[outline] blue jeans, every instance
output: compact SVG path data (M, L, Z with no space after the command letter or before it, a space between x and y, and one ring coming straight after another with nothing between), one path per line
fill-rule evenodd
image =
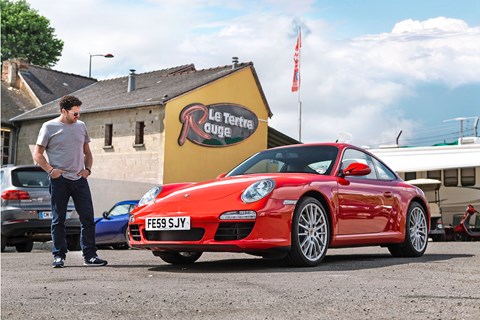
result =
M80 240L84 258L88 259L96 256L94 212L91 194L87 179L83 178L76 180L69 180L62 176L56 179L50 179L50 186L52 213L51 233L53 242L52 253L55 256L59 256L65 259L67 251L66 230L65 223L68 203L71 196L72 198L81 223L81 231Z

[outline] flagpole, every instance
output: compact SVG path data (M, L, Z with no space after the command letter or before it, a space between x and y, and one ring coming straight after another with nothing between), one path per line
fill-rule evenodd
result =
M298 25L298 31L296 44L295 48L294 59L294 71L293 75L292 88L291 87L292 92L297 92L298 108L298 141L301 142L301 127L302 109L302 105L300 97L300 85L301 81L300 76L300 63L301 41L301 29Z
M300 55L301 57L301 46L300 44L298 51L298 75L299 79L298 94L298 125L299 129L298 136L298 141L302 142L301 141L301 134L302 128L301 124L302 120L302 105L300 95L300 86L301 88L300 81L300 71L301 65L300 67L301 60ZM299 25L298 30L298 37L301 39L301 32L301 28ZM300 42L301 45L301 40Z

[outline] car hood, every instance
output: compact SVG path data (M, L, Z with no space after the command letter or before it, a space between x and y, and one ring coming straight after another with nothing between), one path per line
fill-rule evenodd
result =
M281 199L285 196L293 200L297 199L313 181L320 181L330 179L325 176L306 174L283 174L255 174L239 176L227 177L215 180L185 185L175 190L171 190L160 194L154 202L149 205L137 208L133 213L136 214L145 215L164 212L180 214L184 212L197 212L197 213L222 210L256 208L261 205L262 201L249 204L243 203L240 198L243 191L252 184L263 179L273 179L276 184L275 189L269 197L279 196Z

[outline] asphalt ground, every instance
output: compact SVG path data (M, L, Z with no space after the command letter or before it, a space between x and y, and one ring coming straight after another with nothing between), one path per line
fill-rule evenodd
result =
M323 263L315 268L292 268L277 262L243 254L225 253L206 253L194 264L186 267L168 265L146 250L99 250L99 255L110 262L106 267L83 267L81 252L69 252L64 269L51 269L50 244L38 244L31 253L17 253L11 249L1 254L1 319L243 319L480 319L480 242L430 242L425 255L420 258L393 258L385 248L376 247L343 249L330 249Z

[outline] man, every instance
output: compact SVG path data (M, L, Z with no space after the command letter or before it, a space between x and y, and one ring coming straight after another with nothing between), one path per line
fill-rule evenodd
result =
M79 121L81 102L76 96L65 96L60 99L60 116L44 123L41 128L38 136L34 152L34 161L50 175L50 185L52 212L52 217L51 231L53 244L52 251L54 258L52 268L63 268L67 250L65 223L68 202L71 196L81 223L81 244L85 266L104 266L108 263L97 256L95 244L95 229L93 203L87 178L91 173L93 158L89 146L90 139L84 122ZM43 155L46 150L48 161Z

